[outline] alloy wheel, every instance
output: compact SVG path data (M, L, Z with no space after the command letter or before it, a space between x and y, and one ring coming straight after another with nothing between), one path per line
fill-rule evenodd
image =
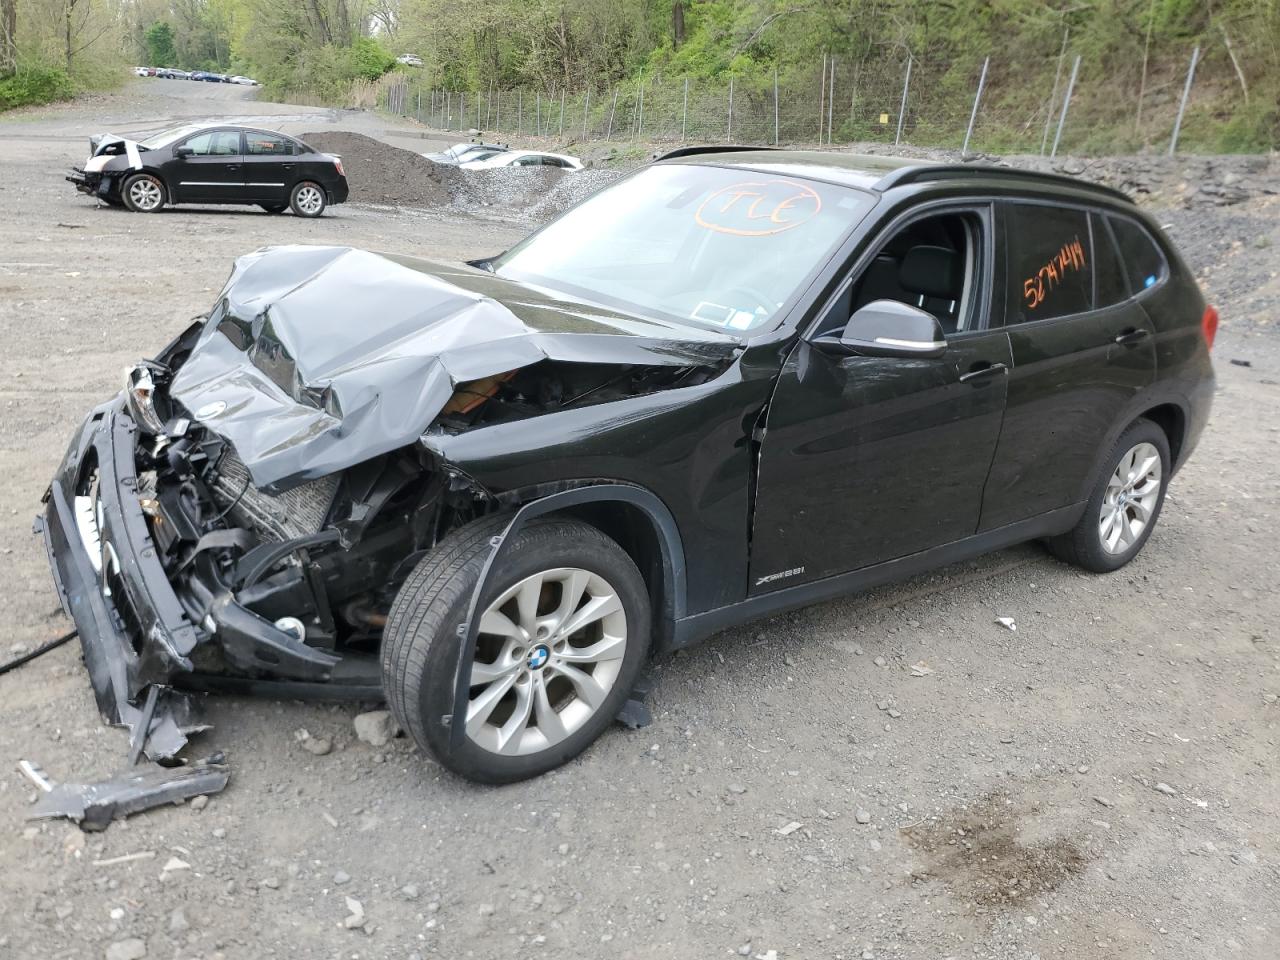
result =
M310 186L304 186L296 193L296 204L305 213L309 215L318 213L323 206L324 198L317 188Z
M163 200L163 193L158 183L150 178L141 178L134 181L129 188L130 199L135 207L139 210L148 212L154 210L160 206Z
M1148 526L1159 501L1162 483L1162 463L1159 451L1150 443L1144 442L1136 445L1121 457L1105 489L1099 514L1099 535L1104 550L1112 555L1125 553L1139 540Z
M475 658L471 664L470 697L466 717L466 735L479 746L495 754L524 755L540 752L561 742L580 729L605 701L620 672L628 641L626 613L617 590L600 575L580 568L566 567L539 572L518 582L490 604L481 616Z

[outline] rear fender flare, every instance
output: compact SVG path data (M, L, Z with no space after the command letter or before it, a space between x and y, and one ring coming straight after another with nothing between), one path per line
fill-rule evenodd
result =
M1132 424L1147 412L1161 406L1175 406L1181 413L1184 423L1189 422L1188 400L1183 395L1171 390L1148 390L1131 402L1113 422L1099 445L1094 462L1077 497L1077 501L1082 503L1088 500L1103 471L1107 466L1112 450L1122 433ZM1173 472L1177 470L1186 456L1185 451L1178 462L1171 465ZM1176 445L1171 438L1170 445L1173 449Z

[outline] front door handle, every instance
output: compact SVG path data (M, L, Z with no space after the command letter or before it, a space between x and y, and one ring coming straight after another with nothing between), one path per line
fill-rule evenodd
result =
M1008 368L1006 364L1002 362L988 364L976 365L967 372L959 377L959 382L965 383L1000 374L1007 374Z
M239 164L226 164L226 171L233 172L238 170L240 166Z
M1137 344L1149 336L1149 330L1142 328L1129 328L1114 337L1114 343L1119 345L1130 346Z
M285 163L287 164L282 164L282 169L287 170L291 170L294 168L294 164L290 163Z

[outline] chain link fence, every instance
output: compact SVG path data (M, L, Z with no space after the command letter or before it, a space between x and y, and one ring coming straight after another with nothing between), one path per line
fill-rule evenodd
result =
M969 66L913 58L857 63L826 59L809 71L791 71L785 79L712 81L650 76L598 90L464 90L436 88L393 75L378 84L374 98L380 108L442 131L479 132L488 137L531 137L570 142L723 143L779 145L841 145L866 142L999 153L1113 152L1173 147L1192 83L1167 66L1140 73L1129 64L1116 76L1086 78L1064 41L1050 82L1046 79L1045 60L1006 60L994 55ZM1094 134L1100 125L1111 131L1105 144Z

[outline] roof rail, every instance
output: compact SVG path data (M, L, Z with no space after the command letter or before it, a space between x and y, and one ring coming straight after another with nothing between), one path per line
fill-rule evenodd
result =
M993 174L999 177L1062 185L1103 194L1132 204L1132 198L1119 189L1061 174L986 164L924 164L900 168L887 174L873 186L879 193L904 184L934 181L963 179L969 177L975 178Z
M761 151L778 149L770 146L736 145L708 145L681 147L667 152L656 158L655 162L683 157L707 154L753 151Z

